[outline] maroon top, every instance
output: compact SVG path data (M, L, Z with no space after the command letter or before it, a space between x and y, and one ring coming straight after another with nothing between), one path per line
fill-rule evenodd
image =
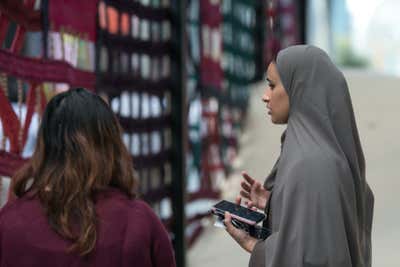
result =
M95 250L88 258L82 258L75 253L67 253L66 249L72 244L59 236L48 224L48 220L38 199L25 196L6 205L0 212L0 267L23 267L27 266L34 267L86 267L90 266L101 267L175 267L172 246L166 231L158 218L147 204L139 200L131 200L119 191L115 189L111 189L99 195L96 206L98 216L98 238Z

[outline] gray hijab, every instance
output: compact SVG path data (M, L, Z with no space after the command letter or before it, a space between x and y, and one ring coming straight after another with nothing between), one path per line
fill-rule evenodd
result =
M300 45L290 47L279 52L276 64L284 86L289 96L290 106L289 118L280 157L264 185L273 192L269 203L269 224L273 233L265 240L257 243L251 256L249 266L254 267L264 266L275 267L303 266L346 267L371 266L371 233L374 197L365 179L365 162L348 89L344 76L331 61L325 52L313 46Z

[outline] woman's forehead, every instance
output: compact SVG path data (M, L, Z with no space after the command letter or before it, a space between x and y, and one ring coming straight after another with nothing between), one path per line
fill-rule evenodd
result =
M277 65L273 62L271 62L268 67L267 72L266 74L268 78L273 79L277 79L279 76L276 66Z

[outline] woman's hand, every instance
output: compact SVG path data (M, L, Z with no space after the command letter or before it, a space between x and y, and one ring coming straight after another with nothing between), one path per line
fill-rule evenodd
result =
M226 230L240 246L248 252L250 253L253 251L254 247L257 242L257 238L251 237L248 233L233 226L231 222L231 215L229 212L225 212L224 225L225 223L226 229ZM240 205L241 200L239 196L236 200L236 204Z
M242 191L241 189L240 194L242 197L247 199L246 204L249 208L255 207L261 210L265 210L266 205L270 194L270 191L265 190L261 184L261 183L257 181L251 177L245 172L242 172L243 179L241 183Z

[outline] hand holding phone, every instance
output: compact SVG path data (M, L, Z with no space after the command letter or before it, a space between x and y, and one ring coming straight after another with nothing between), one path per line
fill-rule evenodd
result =
M224 215L226 211L230 213L232 217L236 222L239 226L241 222L242 223L254 226L255 225L261 221L265 219L265 214L261 213L234 203L224 200L223 200L218 203L212 207L212 213L224 219Z
M226 230L236 239L241 240L244 238L239 238L240 236L244 237L247 235L257 239L266 239L270 235L271 231L267 228L262 227L256 224L261 221L265 218L264 214L248 208L242 207L240 204L240 198L236 199L237 204L230 202L224 200L220 202L213 206L211 210L213 214L219 216L214 226L225 228L225 219L226 221L225 214L229 214L229 224L238 230L228 229Z

